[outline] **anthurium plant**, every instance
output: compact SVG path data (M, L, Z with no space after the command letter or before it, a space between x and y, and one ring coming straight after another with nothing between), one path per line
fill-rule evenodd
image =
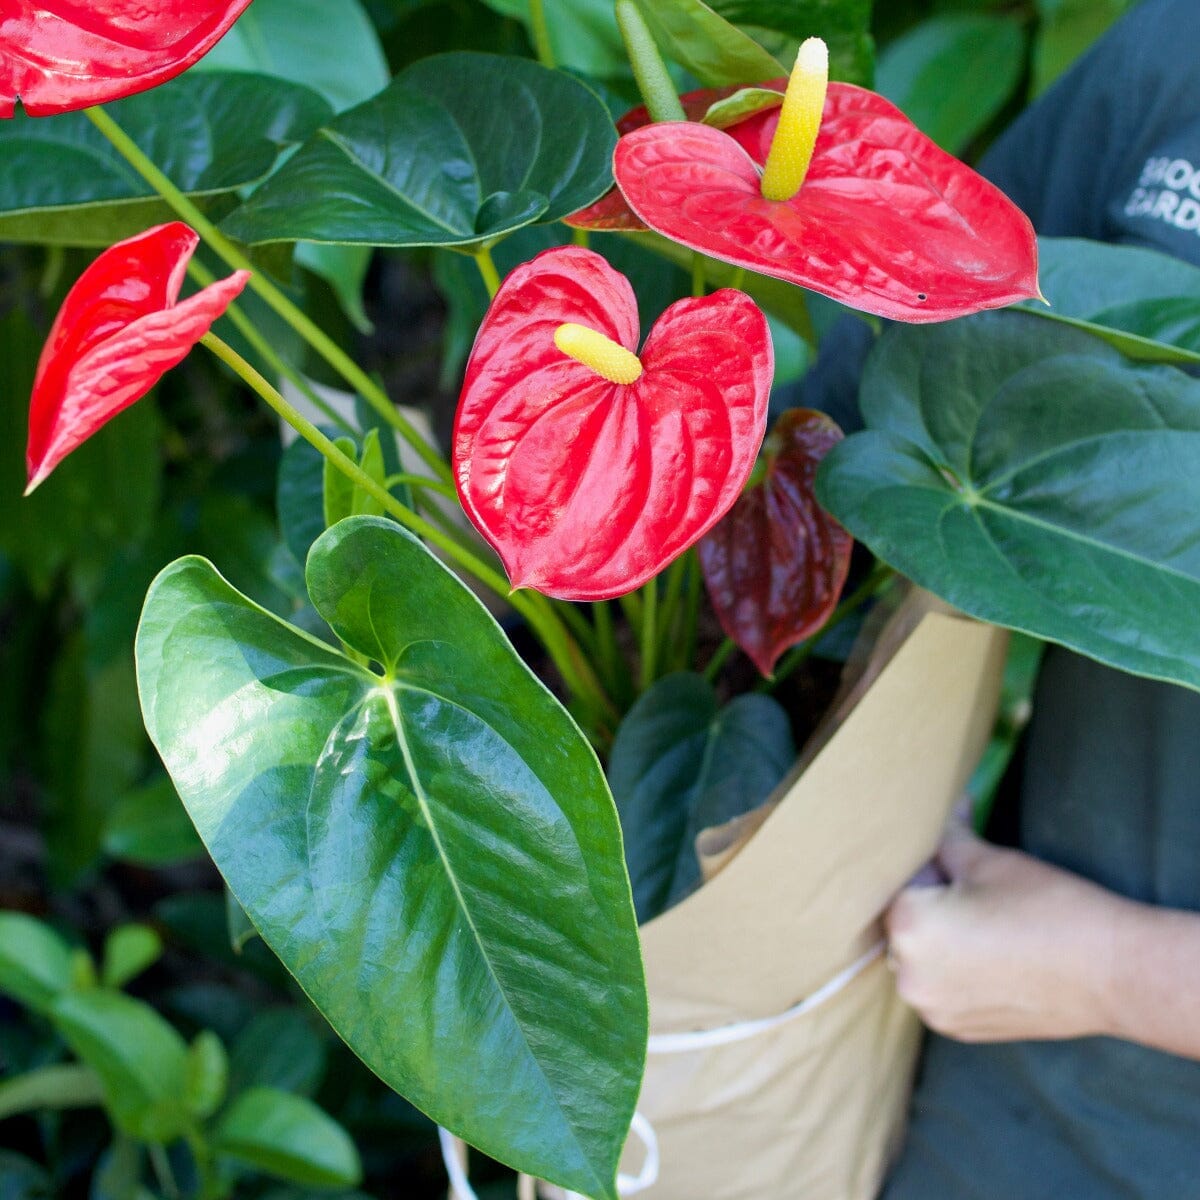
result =
M809 29L774 4L614 0L589 28L568 5L496 3L523 20L534 56L460 49L415 59L393 74L365 51L332 81L322 56L287 56L298 30L335 45L369 27L357 3L293 8L263 0L54 4L17 0L0 21L0 240L101 252L71 286L31 377L26 472L31 505L103 425L131 421L143 397L199 343L299 436L279 468L280 588L241 589L194 553L165 565L146 594L136 645L137 691L146 728L201 839L247 918L347 1045L388 1084L453 1133L506 1164L598 1200L610 1200L642 1077L649 1017L636 925L697 884L688 834L762 801L795 757L793 721L774 692L827 633L901 573L973 616L1070 646L1116 667L1200 688L1200 473L1195 471L1200 341L1168 301L1197 291L1197 274L1145 252L1043 242L1014 204L872 90L863 4L800 6ZM478 322L458 286L462 389L445 449L347 348L371 255L424 248L447 281L475 270L490 300ZM771 409L780 342L807 356L834 303L887 322L862 382L863 429L846 435L821 412ZM87 1000L38 995L78 1051L133 1017L132 1002L107 993ZM298 280L321 278L346 312L332 333L299 298ZM340 411L310 376L338 376L355 403ZM198 1194L220 1195L200 1146ZM195 1132L187 1116L152 1142Z

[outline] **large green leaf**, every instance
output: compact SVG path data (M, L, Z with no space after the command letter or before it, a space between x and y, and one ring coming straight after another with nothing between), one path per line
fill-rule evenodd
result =
M1020 306L1038 316L1070 324L1093 332L1136 361L1200 364L1200 335L1197 330L1197 312L1200 308L1200 269L1177 258L1139 247L1107 244L1080 239L1039 238L1039 281L1050 308L1035 303Z
M743 695L721 708L714 687L697 674L681 673L663 678L637 700L618 729L609 764L609 779L620 814L638 918L644 922L684 897L701 881L694 841L701 830L724 823L758 806L786 773L796 757L788 716L775 700L763 695Z
M214 1131L214 1149L220 1154L258 1170L304 1185L331 1187L353 1186L361 1181L362 1171L356 1147L344 1129L309 1100L274 1088L259 1087L240 1095L221 1117Z
M635 0L657 43L664 53L686 68L702 83L712 86L759 82L785 75L789 72L756 41L727 20L702 0Z
M478 600L413 537L379 517L356 517L324 533L310 551L306 576L312 601L342 641L380 666L376 673L277 619L239 595L203 559L184 559L168 568L150 589L136 647L145 721L211 854L255 925L343 1038L382 1078L441 1123L497 1158L595 1197L614 1197L613 1177L639 1088L646 1029L644 983L615 810L594 754L568 715L522 663Z
M302 141L330 115L328 103L305 87L249 73L190 74L155 89L106 106L111 115L148 156L186 193L207 203L259 181L271 171L284 148ZM0 240L103 247L173 217L171 211L124 161L81 111L34 119L22 116L0 123Z
M877 555L968 614L1054 641L1122 670L1200 687L1200 535L1200 382L1171 367L1134 365L1092 335L1048 324L1022 313L1000 313L919 330L895 328L882 338L864 373L861 402L868 429L834 448L817 478L820 501Z
M110 1115L120 1129L136 1138L165 1143L180 1135L190 1121L185 1105L187 1070L187 1048L181 1037L163 1018L145 1004L118 993L94 990L62 994L51 1008L51 1018L76 1055L94 1071L101 1081Z
M903 110L919 128L949 152L958 154L995 118L1020 84L1025 64L1025 34L1016 19L982 12L939 15L923 22L887 47L878 62L875 88Z
M611 157L616 135L606 108L582 82L528 60L475 53L453 53L422 60L403 72L380 95L338 117L321 130L224 225L233 236L250 243L301 240L367 245L480 247L534 221L555 221L598 198L611 184Z
M375 29L358 0L338 0L336 19L331 19L328 0L255 0L218 44L192 70L196 72L219 70L258 73L297 82L322 95L337 112L368 99L388 82L390 73Z
M751 35L790 69L798 43L811 36L821 36L830 49L830 71L833 78L870 86L872 81L873 43L870 33L872 10L871 0L707 0L713 10Z

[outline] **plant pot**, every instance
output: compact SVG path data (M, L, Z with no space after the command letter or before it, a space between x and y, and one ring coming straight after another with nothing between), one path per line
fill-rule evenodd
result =
M932 598L915 592L882 632L866 676L874 682L841 706L834 727L777 790L778 802L712 879L685 901L642 927L650 999L651 1045L635 1129L622 1164L622 1193L666 1200L865 1200L875 1195L901 1135L921 1029L917 1017L899 998L884 960L879 917L890 899L933 853L950 810L979 759L993 724L1008 640L1005 631L931 608ZM564 1193L542 1186L546 1200Z

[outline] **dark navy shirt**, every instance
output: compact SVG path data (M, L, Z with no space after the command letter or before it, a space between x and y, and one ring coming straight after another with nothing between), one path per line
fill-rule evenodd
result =
M1111 1038L971 1046L930 1036L913 1100L907 1141L883 1196L888 1200L1191 1200L1200 1197L1200 1064ZM1012 126L981 168L1028 212L1040 233L1142 245L1200 264L1200 0L1144 0ZM1022 848L1131 898L1200 912L1200 694L1126 675L1054 648L1042 670L1019 783L1006 800Z

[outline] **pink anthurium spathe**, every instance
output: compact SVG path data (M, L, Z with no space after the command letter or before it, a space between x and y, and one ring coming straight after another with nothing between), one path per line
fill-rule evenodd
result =
M643 231L650 228L633 213L618 187L614 186L599 200L564 219L564 223L575 228L602 231ZM689 122L702 122L715 104L741 91L740 85L700 89L680 95L680 103ZM740 142L753 155L762 143L762 113L728 126L726 132ZM651 124L651 118L645 105L630 110L616 122L617 132L623 135ZM788 81L786 77L754 85L756 89L784 92Z
M195 63L218 42L252 0L6 0L0 6L0 117L13 117L16 99L30 115L41 116L87 107L127 96L165 82Z
M591 250L568 247L546 251L508 276L488 310L469 359L454 428L453 461L457 489L466 513L500 556L512 584L570 600L604 600L643 584L708 531L733 504L752 469L763 437L774 356L766 319L747 295L727 289L672 305L653 327L638 355L639 326L635 296L627 280Z
M726 516L699 542L698 553L713 608L726 634L751 658L763 676L770 676L781 653L814 634L825 624L838 602L848 571L853 543L851 536L817 504L813 490L816 469L825 455L844 435L827 415L808 409L791 409L780 416L765 444L765 468L761 480L744 492Z
M54 322L37 366L30 408L27 460L28 494L49 475L56 465L105 423L146 394L165 372L181 361L245 286L250 274L241 270L177 303L189 260L200 239L190 227L178 222L160 226L114 245L93 262L70 290Z
M804 46L782 107L760 113L737 126L737 136L699 124L673 122L648 125L622 136L613 158L617 184L637 218L660 234L711 257L820 292L860 310L907 322L940 321L1038 296L1036 239L1028 218L998 189L933 143L884 98L849 84L827 84L809 42Z

